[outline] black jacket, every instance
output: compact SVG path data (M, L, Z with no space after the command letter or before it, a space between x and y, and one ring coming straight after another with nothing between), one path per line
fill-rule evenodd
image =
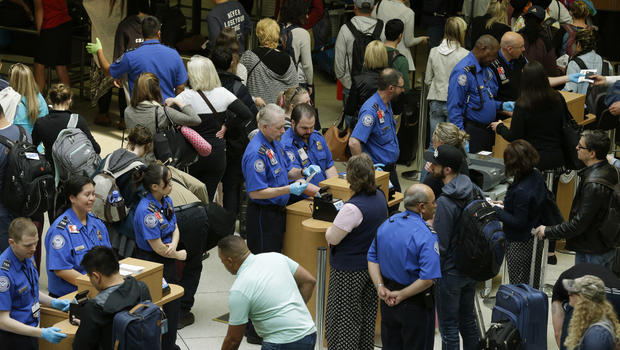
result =
M381 69L376 70L365 71L353 77L349 96L345 108L345 115L353 116L355 121L357 119L360 108L378 89L378 80ZM355 122L351 125L355 126Z
M567 238L567 249L583 253L596 254L602 254L608 252L612 249L604 245L600 237L600 227L607 213L611 197L613 193L611 189L601 184L588 182L589 179L602 178L613 184L617 184L618 178L616 170L605 160L578 171L581 180L571 207L569 221L558 225L547 227L544 235L549 238Z
M89 300L83 308L81 318L81 322L73 342L73 350L113 350L113 345L112 335L113 319L115 314L121 311L130 309L141 301L152 299L145 283L136 280L132 277L127 277L123 283L118 286L114 286L102 291L94 298Z

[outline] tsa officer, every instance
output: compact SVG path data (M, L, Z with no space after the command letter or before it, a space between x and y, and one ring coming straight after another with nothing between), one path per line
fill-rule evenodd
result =
M27 218L17 218L10 223L9 230L9 247L0 256L1 265L0 270L0 343L3 349L16 349L25 350L38 349L38 338L40 337L55 345L67 336L61 333L59 329L54 327L44 328L39 328L40 304L66 312L69 308L69 300L54 299L40 292L39 287L38 272L32 260L39 240L36 226Z
M503 102L494 100L498 89L494 74L489 65L497 58L499 44L495 38L489 35L483 35L477 41L471 52L457 64L450 74L447 103L449 121L453 123L470 135L469 152L474 153L481 151L491 151L494 143L494 133L489 127L490 123L496 120L496 112L504 110L511 113L514 107L514 102Z
M435 318L434 302L432 289L435 279L441 278L441 271L437 235L433 233L425 221L432 219L436 208L434 192L425 184L414 184L406 191L404 201L405 211L392 216L379 227L375 239L371 245L367 256L369 273L381 300L381 338L385 349L400 349L433 350Z
M80 175L74 175L64 185L68 208L50 225L45 238L46 257L48 277L48 287L50 295L54 297L62 296L77 290L76 279L86 273L80 264L84 256L93 247L101 245L111 247L108 233L104 224L100 219L90 213L95 199L94 182L88 177Z
M301 195L306 189L308 185L300 181L290 182L302 177L302 170L294 165L290 160L279 141L284 132L285 117L283 109L274 104L268 104L259 111L258 118L259 132L252 138L245 151L242 160L242 169L246 183L246 189L250 199L247 210L247 236L248 246L253 254L265 252L280 252L282 248L282 241L285 228L286 211L285 207L289 200L290 194Z
M396 123L393 116L391 101L405 90L403 77L401 73L391 68L386 68L380 74L378 81L378 91L369 98L361 107L358 120L349 140L349 146L353 156L364 152L370 155L373 162L382 164L384 169L390 172L390 180L396 191L400 192L400 186L396 169L396 162L399 157L399 145L396 130Z
M311 180L309 184L309 191L314 192L318 191L318 184L324 180L338 175L331 153L324 138L318 131L314 130L316 115L315 109L311 105L303 103L294 107L291 116L292 127L287 130L282 137L280 142L286 153L291 163L297 167L303 169L304 175L308 176L314 172L318 172Z

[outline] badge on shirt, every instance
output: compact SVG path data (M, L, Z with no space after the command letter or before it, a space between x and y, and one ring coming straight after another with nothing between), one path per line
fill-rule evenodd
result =
M286 153L290 161L293 162L295 161L295 156L293 152L287 150Z
M378 110L377 112L380 124L383 124L385 122L384 118L384 114L382 110Z
M316 141L316 147L318 151L322 151L323 149L322 143L320 141Z
M278 164L277 158L276 158L272 149L268 149L266 153L269 159L270 163L270 164L274 166Z
M73 249L77 252L85 249L85 246L83 245L81 245L76 247Z
M308 158L308 156L306 152L303 148L299 148L298 151L298 153L302 162L307 160Z
M462 74L458 76L457 81L460 86L466 86L467 82L467 76L466 74Z
M52 239L51 243L52 247L56 250L58 250L64 247L65 243L65 239L62 235L56 234Z
M504 84L508 82L507 79L505 72L505 71L502 66L498 67L497 66L497 71L499 75L501 80L502 80L502 84Z
M364 126L368 127L372 126L374 122L374 118L371 115L367 114L368 115L364 115L362 119L362 122Z
M7 271L11 270L10 269L10 262L8 259L3 261L1 269Z
M10 286L10 281L8 277L6 276L0 276L0 292L7 292Z
M277 168L274 172L275 175L277 175L281 172L281 168Z
M79 232L79 231L76 225L70 225L66 226L68 227L70 233L74 233L74 234Z
M264 172L265 168L265 164L264 163L261 159L257 159L254 163L254 168L256 172L260 173Z
M155 216L156 215L152 213L147 215L146 215L144 219L144 224L149 228L155 228L157 225L157 217Z
M40 317L40 304L39 302L35 302L32 306L31 309L33 318L35 318L35 319Z
M159 222L163 224L163 217L159 211L156 211L154 214L156 218Z
M97 236L100 242L101 240L102 242L103 238L100 230L97 230Z

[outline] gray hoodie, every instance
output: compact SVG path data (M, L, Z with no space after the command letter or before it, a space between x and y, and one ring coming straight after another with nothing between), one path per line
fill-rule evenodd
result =
M432 48L430 52L426 68L425 83L430 86L427 100L447 101L448 90L450 74L458 62L468 55L469 51L457 44L448 42L445 38L439 46Z
M342 84L345 89L350 89L352 82L350 74L350 70L352 65L352 59L351 55L353 50L354 37L346 24L343 24L338 34L335 45L334 68L336 77ZM364 33L371 34L374 30L377 20L373 18L365 16L354 16L351 20L356 29Z

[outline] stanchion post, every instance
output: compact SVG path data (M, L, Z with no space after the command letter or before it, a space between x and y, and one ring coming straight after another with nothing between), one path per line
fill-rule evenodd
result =
M316 350L323 350L323 342L325 330L324 324L325 314L325 299L326 289L327 247L319 247L317 250L317 259L316 280L317 278L316 289L315 320L317 331L317 335Z
M415 169L421 172L424 166L424 153L426 149L426 134L428 119L427 113L428 107L428 102L426 98L427 92L427 86L423 81L421 85L420 102L418 125L418 144L416 158L416 164Z

